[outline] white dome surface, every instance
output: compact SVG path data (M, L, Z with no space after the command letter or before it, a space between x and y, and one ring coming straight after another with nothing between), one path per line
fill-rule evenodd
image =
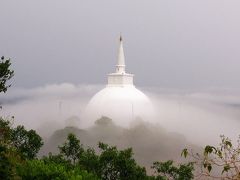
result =
M106 116L112 119L114 123L121 126L128 127L136 118L140 118L144 121L149 121L150 117L152 119L155 113L154 112L153 106L151 102L147 96L139 90L133 86L108 86L95 94L89 102L86 108L86 114L90 122L89 123L93 124L95 120L99 119L103 116Z
M115 124L125 127L129 127L138 117L144 121L150 121L154 120L155 112L152 104L148 97L133 85L133 79L134 75L126 73L125 68L125 60L123 48L123 43L121 35L120 37L119 46L118 61L116 66L116 70L114 73L108 74L108 82L107 86L92 97L86 108L85 114L85 118L87 119L86 125L92 125L95 121L103 116L106 116L112 119Z

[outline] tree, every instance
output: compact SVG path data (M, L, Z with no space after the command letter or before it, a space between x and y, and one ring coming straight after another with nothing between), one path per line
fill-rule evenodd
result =
M87 180L98 180L98 178L94 175L86 171L81 169L78 167L74 167L71 169L69 169L63 164L56 163L52 161L44 162L43 160L39 160L33 159L35 160L28 160L24 163L17 166L16 170L17 174L20 178L17 179L32 180L32 179L41 180L45 180L49 179L54 180L82 180L82 179Z
M11 127L11 121L3 118L1 116L0 119L0 143L1 145L6 144L8 144L9 143L12 130Z
M60 153L62 154L68 159L75 165L76 161L80 158L80 156L83 152L84 150L82 146L82 144L80 144L80 140L78 140L74 134L70 133L67 138L67 141L61 146L59 146Z
M8 80L10 80L14 75L14 71L10 69L11 64L10 59L5 59L3 55L1 58L0 65L0 93L3 92L5 93L7 90L11 85L8 85L6 84Z
M108 180L126 180L130 179L133 180L142 179L146 179L147 177L145 168L138 166L134 158L133 157L133 153L131 148L130 148L123 150L119 150L114 146L107 146L109 145L103 143L99 143L99 147L102 151L99 157L100 170L98 175L103 179Z
M240 135L237 141L236 146L233 145L230 139L222 135L221 137L220 135L221 141L219 145L220 146L213 146L209 145L205 146L203 153L199 154L200 153L195 153L191 150L190 153L188 149L184 149L182 153L185 157L189 157L193 159L196 163L194 164L198 167L199 171L196 175L197 178L208 178L208 177L216 179L226 179L239 180L240 178Z
M22 157L27 159L31 159L35 158L38 152L43 144L42 139L34 130L30 130L28 131L23 127L25 126L18 126L12 130L11 136L11 140L13 145L21 155Z
M156 179L161 180L188 180L193 179L194 176L193 173L194 168L193 163L181 164L178 167L174 165L172 160L168 160L170 161L162 162L154 162L152 167L155 171L156 175L157 173Z
M0 119L0 179L13 179L15 172L14 174L15 165L20 161L20 157L15 148L15 147L12 146L11 137L12 130L11 125L11 120L3 119L1 116Z
M70 161L65 159L62 154L53 155L51 152L47 155L49 156L43 156L42 159L43 160L45 164L52 163L61 164L68 168L69 169L71 169L73 166Z
M64 156L73 163L73 167L77 166L90 172L96 175L100 178L104 180L125 180L130 179L134 180L141 179L147 179L146 170L138 165L133 157L133 153L131 148L123 150L119 150L114 146L110 146L103 143L99 143L100 153L99 155L94 152L96 151L92 148L88 148L85 150L80 143L80 141L73 134L69 134L65 143L61 146L59 146L60 152Z
M99 162L99 156L96 154L94 149L92 148L87 148L87 150L84 150L84 151L81 155L79 159L79 163L78 165L84 169L85 169L89 172L91 172L95 174L99 174L100 165Z

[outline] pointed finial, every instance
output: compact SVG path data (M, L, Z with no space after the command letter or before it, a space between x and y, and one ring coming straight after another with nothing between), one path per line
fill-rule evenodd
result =
M120 33L120 41L122 41L122 35Z
M122 36L120 33L120 36L119 41L120 39L119 45L118 58L118 62L116 66L117 67L116 69L116 73L125 73L125 61L124 54L123 45Z

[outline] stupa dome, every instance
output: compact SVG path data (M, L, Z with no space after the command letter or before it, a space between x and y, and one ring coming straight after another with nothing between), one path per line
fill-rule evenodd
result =
M123 49L123 44L121 36L120 38L120 44L118 58L118 62L116 66L116 72L108 75L108 83L106 87L94 95L89 102L86 108L86 113L88 117L89 123L94 123L94 121L102 117L102 116L106 116L112 119L114 123L118 125L128 127L131 123L135 121L136 118L140 118L144 121L154 117L154 109L152 104L149 98L142 92L136 88L133 84L133 74L129 74L125 72L125 61Z

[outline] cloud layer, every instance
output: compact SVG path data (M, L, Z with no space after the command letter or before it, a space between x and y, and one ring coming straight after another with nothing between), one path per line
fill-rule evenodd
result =
M143 88L143 91L149 96L153 103L157 113L157 117L153 120L148 121L154 124L157 124L170 132L174 132L182 134L191 142L197 144L202 144L218 142L218 138L221 133L234 139L239 135L240 119L240 96L237 91L229 90L216 91L212 90L195 92L197 91L170 90L155 88ZM54 132L53 131L66 126L75 126L81 128L87 120L83 118L84 109L92 96L104 86L98 85L76 85L66 83L62 84L54 84L36 88L28 89L10 89L8 93L0 96L0 100L3 107L1 114L5 116L15 116L15 124L23 124L28 128L37 129L42 135L47 136Z

